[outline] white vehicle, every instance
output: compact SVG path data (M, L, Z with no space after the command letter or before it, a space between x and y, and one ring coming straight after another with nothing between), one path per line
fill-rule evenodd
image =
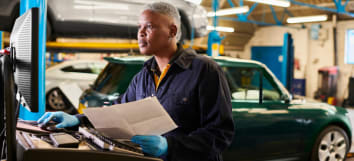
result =
M100 72L105 66L107 62L103 60L70 60L51 67L46 70L46 90L45 88L47 109L50 110L68 110L69 107L72 107L77 100L73 103L69 97L74 93L78 93L79 96L82 92L82 91L88 88L90 84L94 81ZM62 88L67 85L71 85L71 88L69 92ZM78 88L72 88L76 86Z

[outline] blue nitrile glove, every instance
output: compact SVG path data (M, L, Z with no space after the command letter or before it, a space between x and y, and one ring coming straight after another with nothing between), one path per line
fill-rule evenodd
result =
M37 122L40 124L45 124L50 121L52 120L58 123L56 126L56 128L63 128L76 126L80 124L80 122L78 118L74 116L61 111L59 112L46 112Z
M143 152L144 152L153 156L158 157L167 153L168 146L166 138L158 135L135 135L137 136L133 136L131 139L132 142L138 144L142 147Z

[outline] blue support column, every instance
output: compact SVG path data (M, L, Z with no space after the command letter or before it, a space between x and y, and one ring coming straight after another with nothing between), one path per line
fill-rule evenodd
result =
M31 8L36 7L40 8L39 9L39 41L39 49L38 58L39 68L38 75L39 79L38 80L40 81L38 90L39 98L38 96L39 104L39 112L35 113L33 113L29 111L25 108L24 107L20 107L20 112L19 116L21 119L28 120L36 120L42 116L44 114L45 110L45 61L46 45L45 47L46 41L46 27L47 13L47 9L46 0L20 0L20 15L21 15Z
M0 31L0 49L3 49L4 47L4 46L3 43L4 45L3 38L3 33L4 32Z
M212 7L214 12L215 12L219 9L219 5L218 0L213 0L212 6L213 5ZM218 16L214 16L213 19L213 25L215 28L218 24Z
M281 80L280 80L285 87L290 91L291 90L291 86L293 79L293 75L294 53L293 40L290 33L285 33L284 36L284 42L282 52L283 60L282 65L282 69Z
M208 37L208 43L207 54L210 56L217 56L219 55L218 51L219 51L219 47L221 43L222 38L220 38L219 33L214 29L213 31L209 32ZM213 11L216 12L218 10L219 6L218 0L213 0ZM215 29L218 24L218 16L214 16L213 19L213 25ZM215 50L218 54L214 54L213 55L213 50L215 52Z

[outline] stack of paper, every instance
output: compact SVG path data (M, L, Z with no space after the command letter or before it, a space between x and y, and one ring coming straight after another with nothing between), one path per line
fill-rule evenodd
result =
M144 99L136 101L123 104L119 104L107 107L99 108L92 108L84 109L84 113L97 130L110 137L114 139L129 139L135 135L161 135L170 131L178 127L177 126L159 102L156 97L149 97Z

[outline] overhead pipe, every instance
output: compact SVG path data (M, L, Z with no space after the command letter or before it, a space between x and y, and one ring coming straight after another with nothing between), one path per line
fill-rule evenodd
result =
M354 13L348 12L347 13L344 9L347 4L348 4L348 0L346 2L344 5L341 5L341 3L337 1L333 0L337 7L337 9L330 8L318 6L317 5L305 3L296 1L297 0L288 0L293 4L302 6L306 6L308 7L317 9L327 11L336 13L341 14L348 15L346 16L354 17Z

